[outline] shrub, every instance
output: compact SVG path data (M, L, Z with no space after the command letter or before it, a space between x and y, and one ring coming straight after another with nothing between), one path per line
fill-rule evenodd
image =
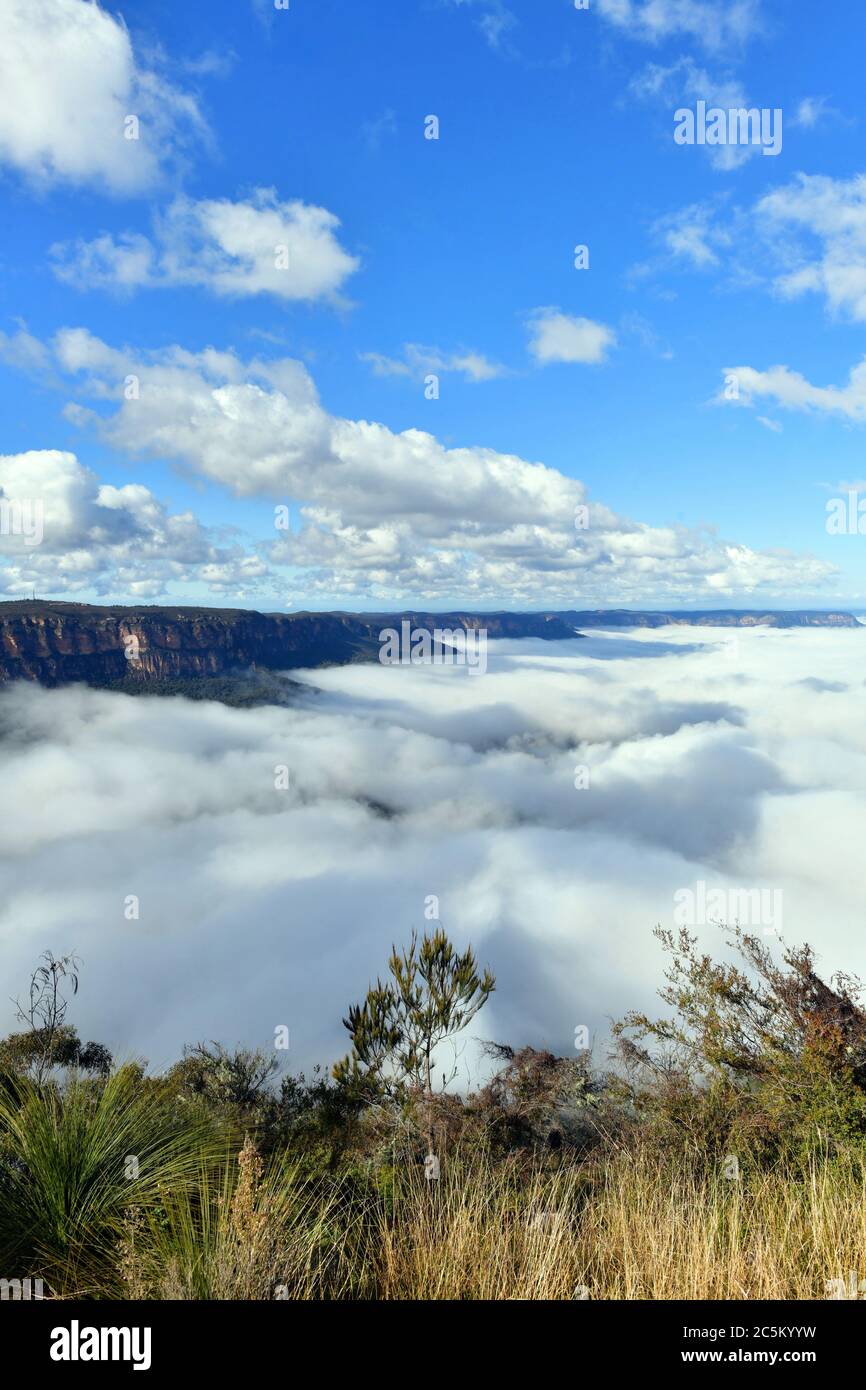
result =
M784 1155L806 1157L816 1151L835 1152L866 1141L866 1013L859 1007L860 983L852 976L836 975L828 985L816 973L811 947L783 948L781 965L775 963L766 944L735 926L724 929L749 971L729 962L719 963L697 950L697 938L683 929L678 935L660 928L655 932L672 961L661 997L675 1010L672 1018L656 1020L632 1012L614 1028L630 1081L624 1097L638 1118L649 1122L659 1137L699 1153L744 1152L757 1161L772 1161Z
M55 1293L100 1291L113 1268L113 1251L127 1208L157 1209L168 1194L181 1190L217 1153L212 1122L185 1111L164 1084L144 1079L138 1067L123 1067L102 1082L74 1078L62 1090L53 1085L39 1087L25 1077L8 1077L0 1091L0 1250L5 1270L44 1277Z

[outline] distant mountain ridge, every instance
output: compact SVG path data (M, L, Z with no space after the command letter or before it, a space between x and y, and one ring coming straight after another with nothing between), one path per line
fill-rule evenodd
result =
M723 609L717 610L671 611L591 610L556 610L556 616L578 627L586 628L635 627L658 627L670 625L741 627L768 626L780 628L807 627L857 627L863 625L850 612L826 610L772 610L768 609L748 610Z
M724 610L686 613L618 610L551 610L533 613L452 611L437 614L414 609L393 613L303 612L287 614L187 606L103 606L41 600L0 602L0 681L27 679L54 686L80 681L102 686L142 681L153 687L183 680L222 677L229 673L252 669L287 670L377 660L380 649L379 631L408 621L414 630L452 629L468 631L484 628L490 638L576 640L583 635L578 629L679 625L859 627L858 621L849 613L802 610L790 612ZM135 661L126 655L133 646Z

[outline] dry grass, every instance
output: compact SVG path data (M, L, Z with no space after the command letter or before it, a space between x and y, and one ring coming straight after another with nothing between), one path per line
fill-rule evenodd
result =
M440 1181L427 1183L422 1174L413 1175L398 1192L392 1212L381 1214L372 1251L378 1297L388 1299L571 1299L580 1280L579 1246L575 1231L585 1186L575 1170L552 1175L537 1172L516 1187L512 1176L493 1168L475 1167L464 1173L459 1165L443 1165Z
M515 1212L513 1195L495 1173L477 1173L465 1183L452 1175L437 1192L417 1191L400 1204L394 1222L383 1223L379 1234L378 1297L409 1299L759 1299L826 1299L828 1280L866 1275L866 1180L824 1165L796 1182L769 1173L743 1180L661 1173L650 1159L631 1156L613 1161L595 1175L591 1185L571 1173L531 1179Z
M866 1183L862 1174L844 1173L825 1164L797 1180L770 1172L730 1181L721 1175L699 1178L684 1172L662 1175L647 1157L609 1166L600 1189L584 1210L578 1236L586 1283L595 1299L757 1299L826 1299L828 1279L845 1277L851 1269L866 1275Z
M799 1178L765 1173L729 1181L721 1175L697 1176L683 1168L662 1172L649 1155L620 1155L593 1169L569 1168L518 1175L506 1165L443 1163L441 1180L428 1184L418 1170L402 1172L390 1195L364 1197L338 1183L311 1189L286 1167L261 1174L249 1152L231 1185L168 1205L152 1246L139 1229L133 1279L125 1268L127 1297L228 1299L543 1300L580 1299L633 1300L826 1299L828 1280L866 1277L866 1181L863 1174L822 1163Z

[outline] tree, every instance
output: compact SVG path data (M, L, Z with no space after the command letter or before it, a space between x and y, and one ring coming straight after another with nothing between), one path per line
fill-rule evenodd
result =
M544 1143L550 1148L560 1148L564 1140L569 1146L588 1141L590 1131L587 1121L588 1114L596 1112L600 1087L591 1076L588 1055L571 1058L526 1046L516 1050L507 1045L489 1042L483 1047L484 1055L503 1064L477 1096L476 1105L507 1149Z
M185 1089L206 1099L213 1107L252 1111L268 1096L268 1083L280 1066L276 1058L261 1051L238 1048L232 1053L215 1041L209 1046L203 1042L185 1047L183 1060L173 1068L173 1077Z
M334 1067L335 1080L367 1094L401 1096L408 1090L419 1091L428 1103L434 1095L434 1060L437 1049L446 1039L453 1038L469 1024L495 989L495 979L486 968L481 976L471 947L459 955L440 927L430 936L425 934L419 944L414 931L409 948L399 953L395 945L388 963L391 980L371 986L363 1003L351 1006L343 1023L351 1036L352 1052ZM456 1060L449 1077L442 1073L442 1092L457 1075Z
M27 1062L37 1085L41 1085L52 1066L76 1060L81 1050L69 1046L72 1040L78 1042L73 1030L63 1027L68 1005L63 986L66 981L72 994L77 995L81 960L73 953L56 959L51 951L46 951L40 959L44 962L35 969L31 977L28 999L24 1004L18 999L13 1000L18 1020L27 1025L30 1033L23 1035L13 1035L9 1042L19 1042L19 1052L27 1055ZM88 1044L87 1049L96 1049L98 1044ZM98 1071L104 1058L99 1058Z
M41 1031L30 1030L10 1035L0 1042L0 1068L36 1078L41 1066L43 1074L55 1067L68 1067L90 1072L104 1078L110 1073L113 1059L109 1050L102 1044L91 1041L83 1045L74 1026L64 1024L56 1030L47 1050Z

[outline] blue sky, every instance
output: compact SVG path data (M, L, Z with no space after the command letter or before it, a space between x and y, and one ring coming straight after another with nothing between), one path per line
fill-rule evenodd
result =
M99 601L200 602L268 608L423 606L866 606L866 536L827 534L827 500L862 490L866 380L858 377L866 315L866 186L861 188L863 16L793 0L591 0L587 11L566 0L292 0L288 10L242 0L180 6L163 0L97 7L82 0L2 0L0 82L11 97L0 117L0 193L5 207L0 286L0 487L8 508L0 537L0 593ZM698 105L781 110L782 151L676 144L674 112ZM276 506L290 508L291 530L275 528ZM574 268L575 246L588 246L589 269ZM39 542L19 520L40 514Z

